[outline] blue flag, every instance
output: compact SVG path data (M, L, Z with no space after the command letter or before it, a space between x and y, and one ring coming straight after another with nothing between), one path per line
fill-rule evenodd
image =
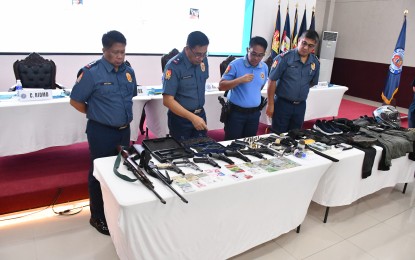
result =
M281 52L285 52L290 49L291 45L291 41L290 36L291 38L290 29L290 25L289 10L287 5L287 10L285 24L281 40Z
M297 30L298 16L298 8L296 7L295 15L294 19L294 23L292 36L291 38L292 42L291 45L291 49L295 49L297 47L298 43L298 34Z
M300 36L307 30L306 19L306 7L304 10L302 21L299 29L298 36L298 37L302 37Z
M276 21L275 30L272 41L271 50L272 48L272 54L271 52L272 58L275 58L280 52L280 29L281 25L280 16L280 5L278 5L278 9Z
M311 20L309 30L314 30L315 32L315 13L314 8L313 8Z
M385 86L381 96L385 104L390 104L395 94L397 93L400 81L404 56L405 43L406 37L406 14L404 20L401 31L392 56L388 74Z

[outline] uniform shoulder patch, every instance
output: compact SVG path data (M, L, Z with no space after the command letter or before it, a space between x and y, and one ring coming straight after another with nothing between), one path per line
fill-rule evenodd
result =
M225 74L227 74L230 70L231 69L231 65L228 65L224 73Z
M168 80L171 78L172 73L171 69L167 69L169 70L166 70L164 77L167 81Z
M89 69L98 64L98 60L91 62L88 64L84 66L84 68Z

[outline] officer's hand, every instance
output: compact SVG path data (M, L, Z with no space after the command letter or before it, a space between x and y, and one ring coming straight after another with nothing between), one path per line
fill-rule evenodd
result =
M267 105L266 114L268 117L272 118L274 111L274 106L272 105Z
M194 116L191 121L195 129L199 131L204 130L208 130L206 122L200 117L195 115Z
M240 77L241 83L247 83L252 81L254 77L254 74L245 74L244 76Z

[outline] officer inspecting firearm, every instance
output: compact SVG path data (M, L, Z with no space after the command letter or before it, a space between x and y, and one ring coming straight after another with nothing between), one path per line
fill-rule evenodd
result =
M166 65L163 77L163 103L168 109L168 124L170 135L174 138L179 141L197 137L207 136L207 126L206 115L203 107L205 103L205 87L206 81L209 76L209 69L207 57L207 52L209 40L205 34L199 31L194 31L188 35L186 46L183 51L171 59Z

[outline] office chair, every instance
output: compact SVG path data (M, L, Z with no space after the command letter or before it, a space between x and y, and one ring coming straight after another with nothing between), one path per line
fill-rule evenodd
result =
M226 70L228 66L232 61L236 59L234 56L230 55L231 56L228 56L225 60L220 63L220 76L222 77ZM227 95L229 91L230 90L226 90L224 94L224 97L227 97Z
M51 60L45 59L37 53L33 52L24 59L20 60L16 60L13 64L13 68L16 80L21 80L23 88L33 88L54 89L58 88L63 89L63 87L56 83L56 67L55 63Z
M171 50L168 54L164 54L161 58L161 62L162 72L164 72L165 65L166 65L169 60L179 53L179 51L175 48Z
M272 64L273 62L272 54L268 55L270 56L265 60L266 65L267 63L268 68L268 72L270 73Z

